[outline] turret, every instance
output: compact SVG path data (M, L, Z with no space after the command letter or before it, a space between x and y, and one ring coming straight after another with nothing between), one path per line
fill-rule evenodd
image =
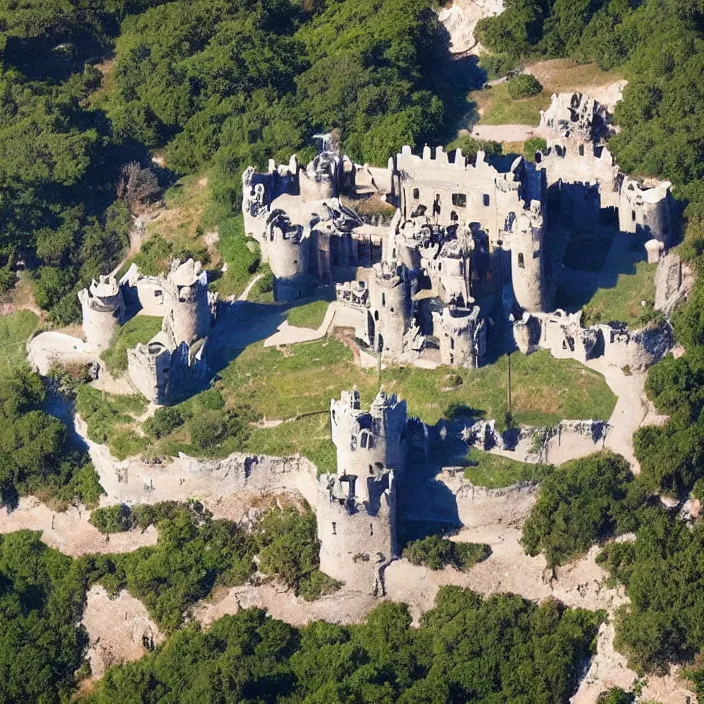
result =
M670 182L664 182L652 188L644 188L632 179L625 177L621 185L619 208L619 225L621 232L637 234L645 236L649 239L655 239L661 242L667 247L671 243L672 233L672 220L670 190L671 186Z
M374 480L375 475L385 470L402 470L405 462L406 425L407 421L406 403L381 391L372 403L369 411L362 411L359 393L356 389L350 392L343 392L340 400L331 401L331 417L332 439L337 449L337 475L354 478L351 482L355 499L364 502L370 499L370 485Z
M441 313L433 312L433 333L439 343L441 363L451 366L463 366L469 368L476 368L480 366L486 350L486 334L483 321L480 317L480 307L465 308L453 306L446 306Z
M543 312L545 308L544 276L543 267L543 216L540 201L531 201L530 211L524 211L516 218L507 223L504 240L511 253L511 272L514 296L516 301L521 308L530 312Z
M190 344L196 340L206 337L209 333L211 316L208 298L208 288L207 273L203 271L201 263L190 259L182 264L177 259L173 262L166 281L165 290L169 298L167 302L168 310L164 323L164 328L170 338L172 344L176 346L183 342Z
M403 348L403 339L410 326L411 318L411 300L410 281L406 267L382 262L373 266L373 273L369 283L370 312L374 334L369 336L373 339L374 350L382 354L399 355Z
M343 391L340 399L331 401L332 439L337 448L337 470L335 474L323 475L320 479L317 513L318 535L321 542L319 567L327 574L345 581L349 587L370 591L375 594L383 593L383 568L398 552L396 529L396 473L402 474L406 459L406 403L380 391L367 412L362 410L360 393L356 389L350 392Z
M99 281L93 280L88 289L84 289L79 292L78 297L82 307L83 329L88 344L99 350L107 349L116 330L124 321L125 308L122 294L117 280L112 276L100 276Z

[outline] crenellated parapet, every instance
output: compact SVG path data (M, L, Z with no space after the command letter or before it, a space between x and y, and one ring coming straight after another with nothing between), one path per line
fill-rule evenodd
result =
M100 351L108 348L114 334L124 321L125 315L125 304L121 289L115 277L111 276L100 276L98 280L93 280L88 288L80 291L78 295L82 310L82 324L87 343Z

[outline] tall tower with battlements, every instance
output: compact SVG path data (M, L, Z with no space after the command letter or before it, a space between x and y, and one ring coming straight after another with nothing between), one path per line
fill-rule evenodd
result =
M395 477L404 473L406 459L406 431L407 421L406 402L380 391L367 412L362 409L359 391L355 390L341 393L341 399L331 401L332 438L337 450L337 472L321 476L317 512L318 534L321 543L320 556L321 570L355 588L376 593L383 590L381 574L385 565L397 554Z

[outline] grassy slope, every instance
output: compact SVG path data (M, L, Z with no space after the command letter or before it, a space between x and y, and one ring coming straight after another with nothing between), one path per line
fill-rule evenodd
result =
M378 388L376 372L357 369L349 350L336 340L327 339L289 347L285 355L273 348L265 348L260 344L251 346L235 359L222 374L225 392L241 403L248 403L260 414L270 419L286 419L302 413L327 409L331 398L338 396L341 390L357 385L365 403L369 402ZM615 404L615 397L599 374L572 360L555 360L546 352L539 352L527 357L518 354L512 357L512 383L513 411L519 423L539 425L552 423L565 418L609 418ZM502 418L506 409L507 358L503 357L494 364L477 370L424 369L390 366L382 371L381 383L388 392L395 392L408 401L409 413L431 424L451 415L455 406L468 406L492 418ZM450 386L447 374L461 377L462 385Z
M597 322L622 321L633 327L638 325L644 310L641 301L653 302L655 295L655 273L657 265L639 261L635 266L637 271L633 274L620 274L616 286L612 288L599 289L584 308L586 324Z
M287 322L292 326L317 330L323 322L328 308L330 304L328 301L315 301L304 305L293 308L287 313Z
M0 318L0 371L6 370L24 361L26 357L25 345L39 323L38 315L26 310L22 310Z
M475 485L492 489L508 487L522 481L539 481L542 475L547 471L544 466L520 462L500 455L485 452L471 447L466 457L469 465L465 470L464 476Z

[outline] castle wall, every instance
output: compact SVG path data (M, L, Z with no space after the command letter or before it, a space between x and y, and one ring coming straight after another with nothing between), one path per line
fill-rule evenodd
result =
M141 277L136 282L135 287L138 305L144 315L164 317L167 311L163 280L156 277Z
M135 348L127 349L128 363L128 375L131 385L150 402L161 405L168 402L168 394L169 376L171 364L171 353L165 345L159 342L153 341L146 344L138 344Z
M412 218L417 213L421 216L436 224L446 226L456 224L467 226L476 222L488 235L492 246L496 244L509 213L518 214L524 207L522 185L516 173L522 162L520 158L515 161L508 173L501 173L486 161L483 152L478 153L475 165L468 164L460 149L455 152L454 162L450 162L448 156L441 147L436 147L434 159L428 146L424 149L422 157L413 155L409 147L404 147L401 154L396 155L397 187L400 197L400 209L404 220ZM418 210L419 206L425 206L425 214L420 215Z

